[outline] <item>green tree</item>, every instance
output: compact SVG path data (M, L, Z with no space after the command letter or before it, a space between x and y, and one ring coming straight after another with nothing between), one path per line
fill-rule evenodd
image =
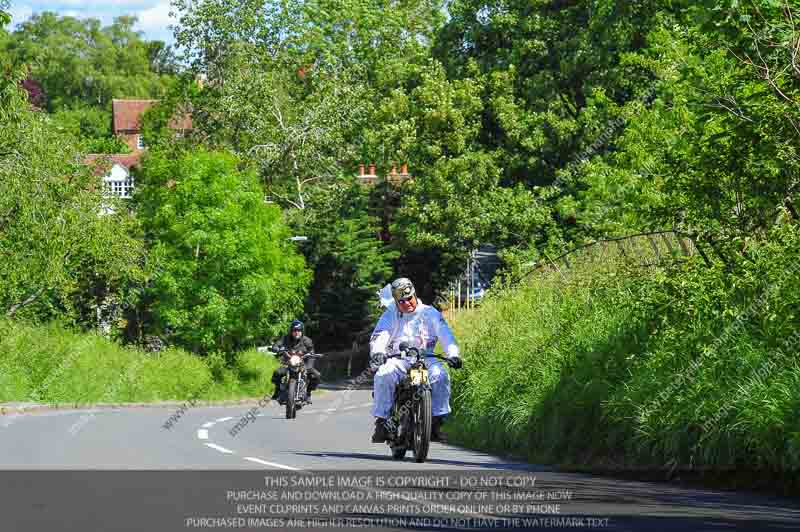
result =
M368 107L367 90L351 72L341 70L332 65L319 67L301 77L296 72L278 68L271 60L260 58L253 47L244 45L228 55L228 64L215 82L206 84L192 101L194 125L207 142L229 146L244 157L256 163L269 192L287 206L304 209L307 190L333 182L344 164L350 166L357 155L354 138L359 135Z
M500 246L525 247L553 236L554 230L550 209L531 192L520 187L501 187L503 163L498 154L486 150L480 142L481 119L484 109L483 99L484 79L481 75L457 80L448 80L439 62L432 61L411 72L414 80L407 88L397 88L382 100L364 136L367 151L385 167L393 162L407 161L415 178L402 188L402 208L394 219L392 235L398 237L391 244L400 251L428 257L424 268L416 269L416 277L422 285L430 281L432 272L434 287L440 287L464 266L467 254L484 242ZM402 263L400 267L405 270L410 264Z
M72 108L62 108L51 114L54 125L73 138L78 139L78 143L82 151L89 153L129 153L130 149L124 141L110 134L111 115L108 111L94 107L82 105Z
M0 0L0 32L4 32L3 26L8 25L11 21L11 15L7 10L9 6L8 0Z
M302 257L296 253L288 240L290 233L278 208L264 203L255 172L240 169L238 159L231 154L198 150L177 159L154 152L144 162L136 198L148 245L157 262L157 272L145 293L145 303L152 316L155 331L166 336L168 340L196 352L205 353L217 350L230 353L242 347L269 340L283 331L286 323L301 311L310 278Z
M502 149L504 183L537 186L553 184L556 171L569 163L601 135L609 122L615 119L614 107L634 98L634 94L652 79L652 72L620 63L625 56L645 47L647 33L657 25L656 12L660 2L641 0L626 2L603 0L596 2L554 2L550 0L512 1L457 0L448 8L452 16L436 42L436 54L454 77L470 77L470 64L477 64L480 72L487 75L490 88L486 93L481 138L487 149Z
M57 317L93 324L95 316L78 308L98 304L110 294L120 295L126 285L140 278L143 248L135 238L135 222L124 209L118 208L113 216L101 214L112 200L103 197L99 181L82 163L81 155L70 137L58 130L48 115L32 110L19 84L21 76L15 73L0 77L0 182L0 253L4 258L0 263L0 312L9 316L24 315L43 319Z
M32 78L41 83L48 98L48 110L53 111L64 108L72 109L87 106L108 111L112 98L127 97L160 97L167 75L153 69L151 58L153 45L142 39L141 34L133 30L137 18L128 16L117 17L111 25L104 27L95 19L82 20L67 16L61 17L51 11L33 15L12 33L4 49L15 65L28 67Z
M210 144L202 126L203 122L203 109L195 106L200 100L201 87L193 77L187 73L180 73L168 85L165 95L154 105L148 108L143 114L140 120L143 135L147 140L148 149L152 151L169 152L174 156L179 156L188 147L205 143ZM187 115L192 117L193 130L176 130L174 126L178 122L183 120Z
M441 2L429 0L412 0L401 3L377 2L366 0L291 0L280 2L217 0L175 0L174 5L182 14L175 32L178 45L188 52L195 68L213 80L229 66L229 54L236 54L239 46L246 43L254 48L258 56L271 58L295 70L301 67L307 70L318 65L335 64L347 69L356 67L362 69L364 79L373 82L381 76L385 65L399 66L402 62L425 55L438 29L445 20Z
M291 210L291 223L298 233L309 238L307 242L299 244L309 262L314 265L314 276L306 306L306 314L310 316L310 327L329 345L349 347L354 338L370 331L379 310L375 293L392 278L392 260L397 258L397 252L390 251L379 238L381 229L378 218L370 215L370 192L352 177L343 177L327 188L317 188L308 196L305 210Z
M743 3L736 6L722 2L703 2L679 17L664 15L664 23L647 36L648 49L626 58L626 62L653 71L657 78L648 92L650 97L627 103L619 111L625 120L612 150L598 150L592 159L561 172L560 177L571 184L574 194L563 197L559 208L577 217L579 225L590 233L619 233L636 229L674 227L691 233L730 262L747 246L747 240L763 233L774 221L779 209L795 191L800 173L797 150L800 133L800 87L795 64L798 24L790 6ZM794 209L791 199L785 205Z

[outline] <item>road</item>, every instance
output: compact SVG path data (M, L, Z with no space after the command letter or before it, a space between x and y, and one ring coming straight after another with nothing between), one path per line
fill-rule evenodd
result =
M458 447L433 443L426 464L392 460L387 445L371 443L370 393L368 389L329 389L290 421L277 404L190 408L165 429L175 407L160 407L54 411L7 416L0 420L0 467L4 480L0 486L0 529L12 531L43 530L168 530L219 529L260 530L307 529L312 514L326 515L325 527L367 525L377 530L440 529L561 529L596 528L618 531L659 530L742 530L767 531L800 530L800 503L794 500L749 493L734 493L556 472L544 467L515 462ZM302 507L269 498L289 493L288 483L306 493L319 493L326 486L307 487L299 479L346 479L360 477L353 500L375 501L372 506ZM440 479L428 485L406 484L422 475ZM509 497L527 497L524 503L512 507ZM397 479L391 489L378 477ZM290 521L300 511L306 520Z

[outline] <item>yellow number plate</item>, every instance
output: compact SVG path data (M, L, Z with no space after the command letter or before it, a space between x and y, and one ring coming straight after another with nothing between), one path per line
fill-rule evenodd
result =
M419 385L427 382L427 371L418 369L412 369L410 373L411 381L413 385Z

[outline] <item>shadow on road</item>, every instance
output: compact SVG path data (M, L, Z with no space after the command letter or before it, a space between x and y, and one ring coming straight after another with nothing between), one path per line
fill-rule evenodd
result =
M430 464L443 465L457 467L473 467L486 469L515 470L535 471L540 470L544 471L544 468L537 469L536 466L526 464L514 463L499 463L445 459L428 458L425 463ZM293 454L319 458L332 458L365 460L401 463L414 463L409 454L404 461L395 460L390 456L387 448L386 453L380 454L352 453L334 452L296 452ZM419 464L419 467L424 467L424 464Z

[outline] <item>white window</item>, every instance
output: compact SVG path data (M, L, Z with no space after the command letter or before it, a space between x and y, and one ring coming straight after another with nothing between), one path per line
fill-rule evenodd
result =
M118 164L114 164L109 174L104 179L105 194L127 199L132 197L134 186L134 179L126 168Z
M144 136L140 134L138 135L137 136L137 148L141 150L145 149L145 145L143 137Z
M131 198L134 186L133 179L129 178L122 180L107 180L105 183L107 192L115 196L126 199Z

